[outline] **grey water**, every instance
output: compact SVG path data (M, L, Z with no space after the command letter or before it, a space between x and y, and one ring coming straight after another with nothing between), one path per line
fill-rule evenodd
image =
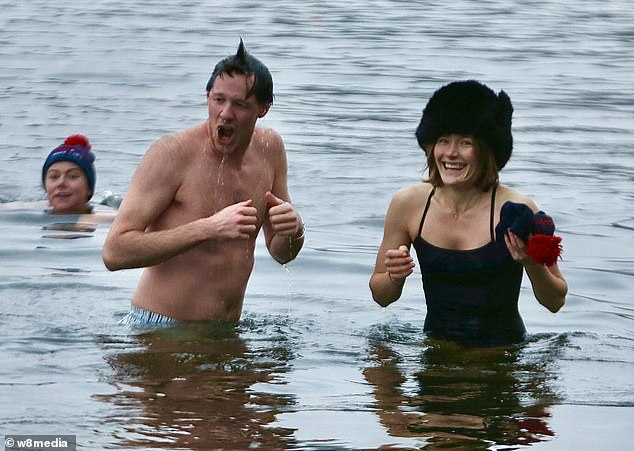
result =
M235 51L241 36L249 50L272 69L276 99L263 124L282 133L288 154L290 192L307 225L306 244L297 260L283 267L272 261L259 241L241 324L231 330L206 324L151 331L134 331L116 323L126 313L140 270L108 273L99 257L106 224L76 240L54 239L44 229L52 220L40 211L0 211L0 434L76 434L79 449L491 449L628 449L634 417L634 77L634 10L629 0L535 1L306 1L57 1L36 0L25 2L0 1L0 135L0 202L43 200L40 172L46 154L71 133L87 134L97 156L97 200L125 193L130 177L149 144L166 132L190 126L206 117L205 84L216 61ZM514 153L500 180L533 198L555 221L565 249L560 267L571 287L564 309L554 316L536 303L525 277L519 305L530 335L525 344L503 350L464 349L429 342L422 333L425 307L418 270L407 282L402 299L385 310L373 303L368 287L388 202L397 189L421 180L424 160L413 136L422 108L433 91L451 80L475 78L509 94L514 104Z

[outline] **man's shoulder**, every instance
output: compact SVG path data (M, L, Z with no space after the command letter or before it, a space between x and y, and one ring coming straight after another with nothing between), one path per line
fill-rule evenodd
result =
M177 153L179 158L177 160L181 161L185 158L187 154L193 154L195 149L200 149L200 145L204 140L204 131L203 124L199 124L189 128L167 133L163 135L151 144L146 154L155 157L164 158L168 157L173 153Z
M171 147L177 146L188 147L193 143L197 143L206 138L206 124L204 121L193 126L186 128L166 133L159 138L155 143L160 143L163 145Z
M254 132L252 141L259 146L263 145L263 146L283 149L283 140L280 134L272 128L266 127L260 125L256 125Z

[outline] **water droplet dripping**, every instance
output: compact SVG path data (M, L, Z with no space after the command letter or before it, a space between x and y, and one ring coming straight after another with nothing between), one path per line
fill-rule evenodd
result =
M224 167L224 157L225 159L224 153L221 158L221 159L218 171L218 178L217 183L220 185L224 185L223 171Z

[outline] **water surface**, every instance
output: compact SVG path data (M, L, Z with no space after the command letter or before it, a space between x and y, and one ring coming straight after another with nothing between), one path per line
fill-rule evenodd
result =
M163 133L192 125L206 116L204 88L214 63L236 49L240 35L250 50L270 67L275 81L276 101L263 123L282 133L288 151L290 191L307 225L307 241L299 258L284 268L273 262L259 241L242 321L235 329L206 324L155 331L132 331L116 323L127 310L140 270L107 273L99 257L107 225L70 241L47 237L52 220L40 211L0 212L0 378L1 430L14 434L77 434L80 449L216 448L315 449L624 449L634 417L634 303L633 124L634 14L629 1L453 2L355 1L294 2L288 1L52 2L1 2L2 114L0 118L0 202L42 200L39 175L45 155L71 133L89 135L97 156L97 199L125 193L131 174L148 146ZM555 316L537 304L525 279L519 304L530 335L526 343L504 350L467 350L427 340L422 333L425 310L418 271L408 280L402 300L384 310L372 302L368 285L388 203L397 188L420 181L424 160L413 134L426 99L443 83L473 77L509 94L515 107L513 156L501 175L503 182L530 196L554 218L565 244L561 268L571 287L565 308Z

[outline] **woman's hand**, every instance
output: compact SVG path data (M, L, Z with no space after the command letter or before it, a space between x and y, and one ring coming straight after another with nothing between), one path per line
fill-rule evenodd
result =
M519 237L509 229L504 236L505 242L510 254L514 260L524 264L530 261L527 251L527 246L525 242Z
M413 272L414 264L413 258L411 256L409 250L406 245L401 245L397 250L387 250L385 256L385 262L386 271L390 279L393 283L402 285L407 277Z

